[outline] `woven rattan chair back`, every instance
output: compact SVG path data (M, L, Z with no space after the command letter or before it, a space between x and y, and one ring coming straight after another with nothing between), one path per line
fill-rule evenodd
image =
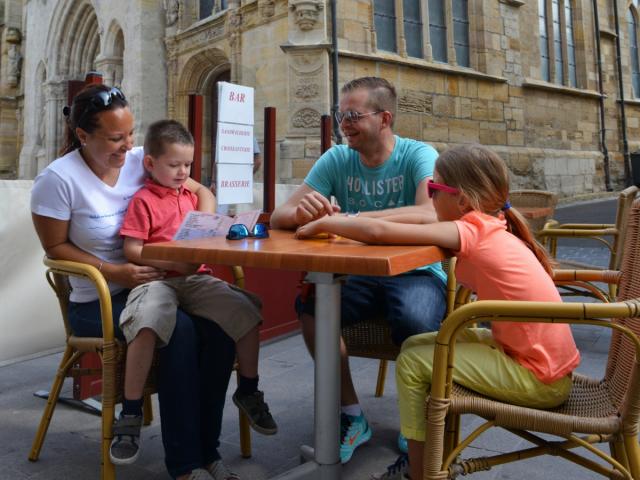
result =
M534 218L526 218L531 230L534 234L543 228L545 224L553 215L557 202L557 195L553 192L541 190L513 190L509 192L509 198L511 205L517 209L521 207L538 207L549 208L548 213L543 216L537 216Z
M621 270L622 274L616 301L625 301L640 298L640 200L636 200L628 211L628 218L626 222L626 229L623 260ZM616 405L622 406L631 380L629 374L635 363L635 354L634 347L627 337L614 329L612 336L608 361L604 380L610 387L611 394L614 398ZM640 318L625 318L614 320L632 330L635 334L640 336Z

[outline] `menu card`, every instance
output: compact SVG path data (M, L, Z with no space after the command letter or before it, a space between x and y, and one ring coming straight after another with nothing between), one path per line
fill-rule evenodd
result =
M226 235L232 224L243 224L247 227L249 231L252 231L257 221L260 214L260 209L242 213L232 217L226 215L195 211L188 212L178 230L174 236L173 240L197 239L202 238Z

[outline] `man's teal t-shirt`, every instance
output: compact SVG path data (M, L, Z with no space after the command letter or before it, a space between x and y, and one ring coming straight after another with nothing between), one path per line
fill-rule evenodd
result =
M370 168L361 163L359 153L345 145L336 145L323 154L310 171L304 181L308 186L328 198L334 195L343 212L372 211L414 205L418 186L425 178L433 176L434 168L438 153L434 148L424 143L395 136L395 146L388 160L380 166ZM430 270L445 283L446 277L439 262L423 268Z

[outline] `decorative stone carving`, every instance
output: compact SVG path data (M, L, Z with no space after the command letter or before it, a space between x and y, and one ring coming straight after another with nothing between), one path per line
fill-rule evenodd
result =
M240 38L242 21L242 15L239 8L236 8L229 11L227 18L227 29L229 33L229 43L231 47L239 46L239 42Z
M262 17L266 19L272 17L275 13L275 0L262 0L259 7L260 13Z
M7 74L6 81L8 86L13 87L19 86L22 61L22 56L20 52L20 45L22 41L22 35L19 29L13 27L9 27L5 36L7 59Z
M294 21L300 30L305 31L312 30L318 22L320 13L323 9L324 5L321 0L290 0L290 9L295 13L295 17Z
M295 96L299 98L304 100L308 100L313 98L318 97L320 88L318 84L314 82L309 83L302 83L298 85L295 91Z
M180 0L164 0L166 27L170 27L174 25L178 22L180 15L182 7Z
M306 129L313 128L320 128L321 117L320 113L313 109L309 108L303 108L295 113L293 117L292 122L293 127L298 128L302 128Z

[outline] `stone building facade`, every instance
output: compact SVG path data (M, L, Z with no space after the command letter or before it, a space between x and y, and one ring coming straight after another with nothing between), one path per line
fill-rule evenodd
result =
M432 143L439 149L462 143L479 142L496 149L510 165L514 188L530 187L555 191L565 196L621 188L631 177L627 153L640 149L640 76L638 56L639 0L597 0L597 13L591 0L376 0L337 0L338 85L363 74L383 76L396 85L399 97L396 133ZM299 183L319 155L320 116L332 110L331 0L2 0L0 83L0 176L29 179L55 158L63 143L62 107L67 103L68 82L82 80L89 70L102 72L105 83L120 85L130 99L140 140L147 124L166 115L188 123L191 96L203 97L203 166L205 178L209 176L218 79L254 86L258 138L262 142L263 106L277 107L277 177L279 183ZM620 66L616 63L616 41L620 39ZM598 71L598 50L601 54L602 88Z

